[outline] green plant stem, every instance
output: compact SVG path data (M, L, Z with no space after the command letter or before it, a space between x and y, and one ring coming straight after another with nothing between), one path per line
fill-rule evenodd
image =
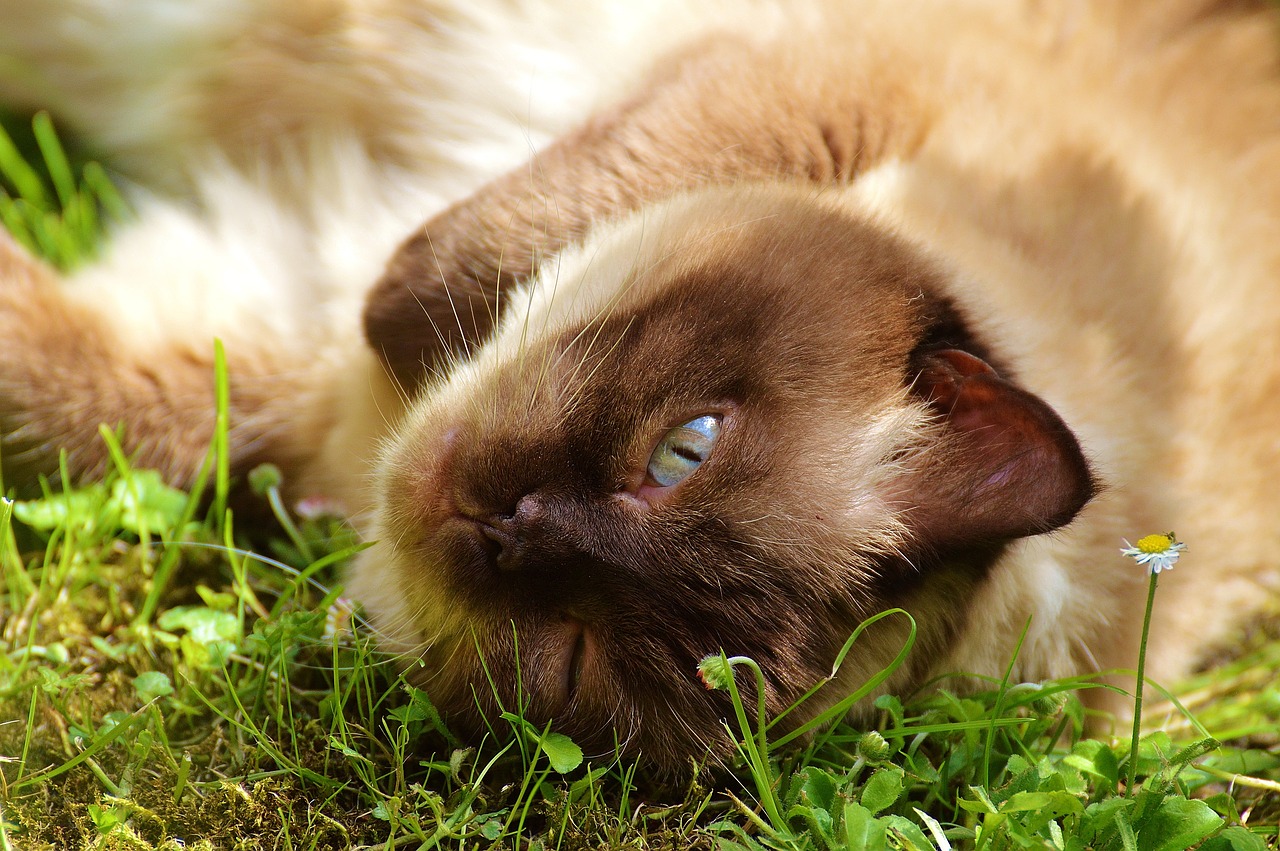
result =
M760 753L764 754L768 753L767 732L766 686L762 670L752 658L744 656L736 656L727 658L728 664L732 667L739 665L746 666L754 673L757 687L757 727L755 731L757 746ZM744 727L744 734L750 734L749 728Z
M1130 797L1133 792L1135 782L1138 757L1145 673L1145 659L1154 600L1159 574L1153 571L1150 575L1149 586L1140 644L1140 650L1137 664L1134 703L1134 717L1125 796Z
M312 549L292 519L283 501L279 488L274 486L267 490L268 502L275 517L291 541L305 560L309 565L315 562L316 558Z
M214 378L216 409L213 442L216 454L215 479L215 491L213 507L213 516L219 530L225 527L226 521L230 474L229 423L229 383L225 350L221 339L214 339Z
M782 810L774 789L774 780L768 761L769 747L767 735L766 682L762 671L754 660L745 656L734 656L726 659L731 671L739 664L748 667L755 675L757 690L757 725L754 732L746 717L742 700L737 688L735 679L731 674L728 684L730 694L743 736L743 742L761 803L771 820L775 830L786 830L787 825L782 815Z
M997 728L996 722L1000 716L1016 662L1019 657L1031 624L1032 618L1028 616L1000 683L995 704L991 714L991 723L987 733L983 754L982 771L983 785L990 789L991 784L990 775L990 767L991 755Z

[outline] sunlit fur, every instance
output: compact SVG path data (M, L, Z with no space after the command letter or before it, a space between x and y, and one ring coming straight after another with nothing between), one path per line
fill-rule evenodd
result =
M1190 549L1161 584L1147 673L1165 682L1190 669L1280 589L1280 306L1276 293L1280 89L1274 12L1242 2L760 2L611 4L322 0L194 3L0 0L0 99L45 108L123 171L137 219L114 230L101 259L61 281L0 236L0 415L7 482L51 469L63 444L77 473L102 468L97 422L125 423L129 448L179 482L189 481L211 433L211 338L224 339L232 368L234 464L280 461L296 494L342 501L375 545L353 570L350 585L384 638L464 729L484 710L517 704L600 751L617 739L669 771L726 748L723 695L705 692L691 671L700 652L752 652L767 669L775 712L817 680L856 621L889 602L908 605L922 627L916 654L885 688L907 689L952 669L1001 677L1021 640L1014 677L1064 675L1132 665L1145 575L1117 555L1121 538L1174 529ZM794 287L794 303L770 302L755 351L780 352L774 324L795 352L751 373L772 399L805 399L752 431L752 398L705 398L734 412L714 454L671 499L651 511L624 500L574 528L607 530L618 539L574 542L575 575L493 574L456 509L478 512L548 481L580 483L565 499L635 491L652 435L706 410L661 411L632 346L645 306L696 288L706 301L738 291L715 273L734 269ZM970 459L946 415L918 393L917 305L902 284L954 305L972 341L1006 378L1009 398L1044 400L1078 439L1098 492L1069 525L1050 533L989 542L961 558L929 537L968 515L938 519L929 506L972 491ZM898 621L870 633L808 713L848 692L898 650ZM883 253L846 292L824 278L821 260L857 254L848 240ZM564 687L573 633L564 613L588 626L582 682ZM491 341L468 338L501 283L503 309ZM571 451L589 423L591 471L545 465ZM652 353L659 363L723 319L706 302L706 323ZM582 549L614 575L583 576ZM448 309L419 301L428 281Z

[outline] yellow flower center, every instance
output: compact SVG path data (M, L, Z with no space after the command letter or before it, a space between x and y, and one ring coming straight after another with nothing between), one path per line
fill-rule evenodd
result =
M1161 553L1169 549L1173 543L1172 539L1166 535L1154 534L1143 537L1136 544L1138 550L1145 554L1156 554Z

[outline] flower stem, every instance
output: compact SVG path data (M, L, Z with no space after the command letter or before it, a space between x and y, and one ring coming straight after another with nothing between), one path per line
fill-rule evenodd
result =
M754 660L745 656L736 656L725 659L731 672L734 666L743 665L749 668L755 675L757 690L757 724L754 738L734 678L730 675L727 684L744 738L743 744L751 767L751 774L756 783L761 804L768 815L775 830L786 830L786 823L782 814L782 807L774 789L774 782L768 760L769 749L767 735L766 683L762 670Z
M1134 701L1133 728L1125 793L1125 797L1131 797L1134 788L1138 758L1145 673L1145 663L1149 632L1158 577L1158 573L1153 571L1150 575L1149 586L1140 644L1140 650L1137 665Z

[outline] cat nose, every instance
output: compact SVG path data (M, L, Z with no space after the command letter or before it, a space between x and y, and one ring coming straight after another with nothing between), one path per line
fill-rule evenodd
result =
M530 549L534 548L543 536L546 516L546 507L543 499L536 494L530 494L520 498L511 514L494 514L480 521L481 532L490 541L497 545L498 551L494 559L498 569L505 571L515 571L521 569L527 561Z

